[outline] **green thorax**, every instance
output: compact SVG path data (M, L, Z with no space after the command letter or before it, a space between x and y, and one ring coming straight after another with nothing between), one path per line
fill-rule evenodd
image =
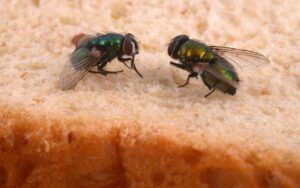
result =
M92 46L96 46L100 48L101 49L106 50L107 53L110 58L111 59L115 58L122 49L122 47L121 45L124 38L122 35L118 34L110 33L112 34L100 35L99 37L95 38L92 40L90 42Z
M211 62L214 58L214 53L204 44L200 42L194 40L190 40L182 44L182 45L179 50L177 55L178 55L180 61L185 62L191 61L192 62Z

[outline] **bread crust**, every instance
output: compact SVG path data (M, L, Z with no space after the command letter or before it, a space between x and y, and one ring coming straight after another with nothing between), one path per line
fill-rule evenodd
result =
M114 187L179 187L183 188L196 187L300 187L300 161L296 154L288 154L283 151L273 150L261 152L236 143L220 142L192 132L185 132L177 128L154 125L145 125L134 123L125 123L109 120L92 119L87 116L67 118L57 117L53 114L43 114L39 112L26 111L23 109L2 107L0 115L0 187L101 187L105 188Z
M122 187L126 185L124 175L124 171L121 165L118 149L118 130L104 125L98 122L94 122L84 118L72 119L65 118L62 120L55 118L47 117L47 113L39 117L23 110L18 111L14 110L3 110L1 114L0 137L0 178L1 176L0 187L106 187Z

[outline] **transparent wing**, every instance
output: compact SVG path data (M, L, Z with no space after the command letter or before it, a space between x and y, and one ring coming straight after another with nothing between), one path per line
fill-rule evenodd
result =
M227 47L217 46L209 46L215 53L224 58L230 62L234 63L240 67L241 68L254 66L257 67L261 65L270 63L270 62L267 57L259 53L252 51L239 49Z
M62 72L59 83L59 87L64 91L71 89L76 86L76 85L88 72L90 70L95 66L96 66L99 60L100 60L104 53L102 53L99 51L87 51L86 48L79 48L72 53L71 58L71 64L69 63L65 66Z
M71 41L72 41L73 45L74 43L77 48L81 47L85 45L91 40L96 38L98 36L92 35L90 35L81 33L79 34L74 36Z
M238 87L238 82L232 80L226 79L223 75L218 72L212 67L210 65L206 66L202 69L210 73L217 78L225 82L226 82L231 85L235 87Z
M240 80L236 71L233 65L226 59L218 55L215 59L213 63L199 63L195 65L197 66L196 70L203 70L210 73L211 74L215 77L235 87L239 86L238 85L239 80Z
M63 72L60 78L59 85L60 89L64 91L71 89L88 73L88 71L84 69L77 70L72 66L69 65L69 64L64 67Z
M89 64L87 63L90 59L92 55L92 51L85 47L80 47L82 48L77 48L71 55L70 59L71 61L71 65L76 69L82 69L89 66Z

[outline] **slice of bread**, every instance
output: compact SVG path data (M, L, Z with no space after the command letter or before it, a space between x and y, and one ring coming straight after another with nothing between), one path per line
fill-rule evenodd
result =
M42 1L5 0L0 2L0 158L0 187L130 187L134 188L159 187L185 188L202 187L223 188L232 187L300 187L300 82L299 29L300 12L297 0L279 1L205 1L155 0L123 1L119 0L107 1L70 1L64 0ZM223 45L257 51L268 56L272 64L263 67L250 69L237 69L242 82L235 96L225 95L217 91L207 98L203 97L208 90L201 80L193 80L191 84L184 88L176 87L184 82L187 74L170 66L167 51L168 41L178 34L187 34L210 44ZM83 78L73 90L61 91L57 85L63 68L74 48L71 42L72 37L80 33L104 33L112 31L122 33L129 32L134 34L140 46L140 54L136 56L136 66L144 76L143 80L116 60L112 61L107 68L111 70L125 69L123 74L105 76L90 74Z

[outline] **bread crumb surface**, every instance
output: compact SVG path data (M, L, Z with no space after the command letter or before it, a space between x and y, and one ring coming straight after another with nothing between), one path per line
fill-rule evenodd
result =
M2 105L19 107L34 112L48 114L54 113L60 117L77 117L89 115L94 118L118 120L125 123L135 122L136 123L178 128L186 132L199 134L211 139L220 139L227 143L246 145L253 148L282 150L282 151L299 155L300 151L300 101L300 42L300 9L297 0L289 0L284 2L267 0L263 1L256 0L249 2L239 0L223 1L202 1L158 0L146 1L142 0L110 1L70 1L64 0L42 1L30 1L15 0L11 1L0 1L0 69L2 76L0 82L0 101ZM168 43L176 34L185 34L210 44L221 45L257 51L268 56L271 62L268 66L264 66L257 69L237 69L242 80L235 96L225 95L217 91L208 98L203 98L208 90L201 80L193 80L191 84L184 88L176 87L185 81L187 74L170 66L170 58L167 54ZM112 61L108 66L109 70L124 70L123 74L104 76L89 74L79 82L73 90L61 91L58 87L58 81L62 70L74 48L70 41L72 37L80 33L106 33L111 31L121 33L133 33L139 43L140 53L136 58L136 65L145 78L141 80L134 72L129 70L116 60ZM154 174L153 179L159 183L162 178L160 174Z
M178 126L193 131L199 131L215 135L224 134L249 139L254 134L272 145L273 137L280 139L282 146L290 146L299 135L299 120L300 106L299 71L294 72L300 62L299 50L299 29L297 9L294 1L286 2L284 6L273 1L255 2L230 1L230 3L219 1L214 2L200 1L179 2L163 1L122 1L100 2L96 1L82 2L56 1L46 2L32 1L36 4L39 2L39 7L35 7L28 3L20 1L2 1L1 6L1 17L5 28L0 37L1 51L6 50L1 55L1 71L4 75L1 85L1 97L7 104L23 106L27 108L77 115L87 113L97 117L108 117L139 121L148 121L169 126ZM176 70L168 64L170 60L166 52L169 40L176 35L183 33L211 44L255 50L268 56L272 64L256 69L237 69L242 81L235 97L216 92L206 100L203 96L208 90L200 80L195 80L186 88L177 88L178 83L185 81L187 73ZM59 90L57 84L62 69L74 47L70 43L71 38L80 32L91 33L105 33L111 31L122 33L131 32L136 36L141 49L135 63L145 77L142 81L136 74L114 60L108 67L112 70L125 69L125 74L104 76L88 74L73 90L65 92ZM44 102L33 106L32 96L44 96ZM16 6L20 13L13 16Z

